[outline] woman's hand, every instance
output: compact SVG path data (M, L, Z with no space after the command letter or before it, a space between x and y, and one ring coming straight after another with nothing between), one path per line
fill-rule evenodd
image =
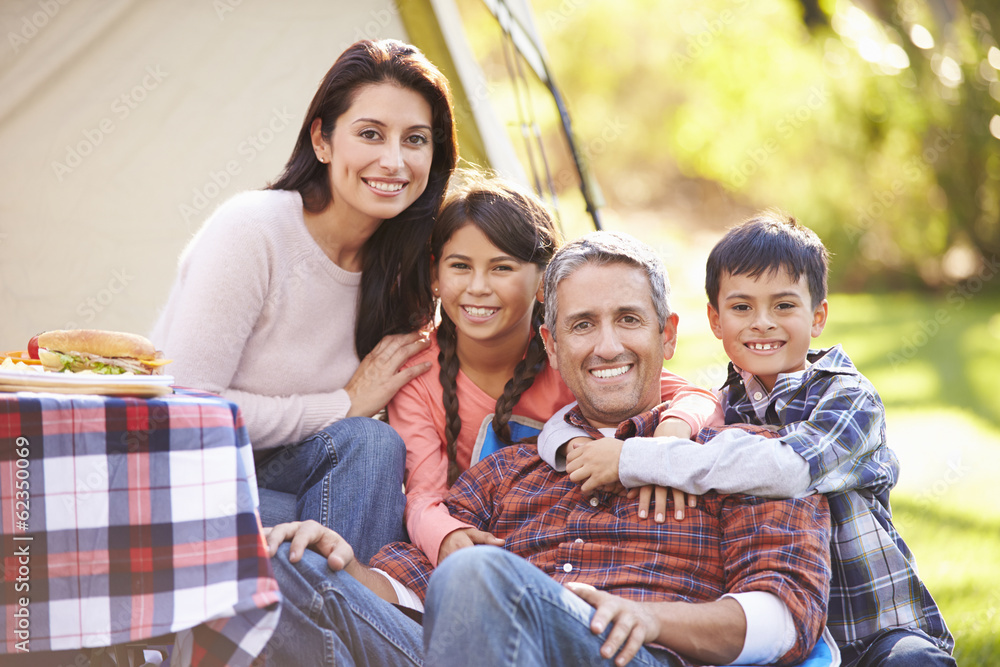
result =
M386 406L399 389L415 377L430 369L431 363L427 362L399 370L411 357L429 346L429 340L426 335L417 332L408 334L386 335L362 361L351 379L344 388L351 400L351 407L347 416L373 416Z
M504 543L502 539L495 537L491 533L470 527L453 531L445 537L439 549L438 560L438 565L450 554L460 549L478 544L483 544L502 547Z

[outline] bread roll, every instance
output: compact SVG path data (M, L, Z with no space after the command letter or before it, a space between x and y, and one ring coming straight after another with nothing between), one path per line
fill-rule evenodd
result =
M136 334L88 329L78 329L74 330L58 330L46 332L38 335L38 347L54 352L94 354L103 357L124 357L145 360L155 359L157 354L155 347L147 338Z

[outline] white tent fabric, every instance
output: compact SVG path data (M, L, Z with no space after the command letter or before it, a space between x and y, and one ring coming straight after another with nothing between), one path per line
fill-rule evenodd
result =
M281 171L318 81L345 47L360 38L408 38L395 2L229 0L3 0L0 13L0 205L0 350L24 349L31 334L58 328L104 328L148 334L173 282L179 252L213 209L238 191L263 187ZM517 166L503 163L512 152L495 139L507 135L491 116L487 105L471 104L494 167L516 174ZM451 50L462 48L460 23L451 0L433 0ZM476 90L476 69L463 62L460 75L467 90Z

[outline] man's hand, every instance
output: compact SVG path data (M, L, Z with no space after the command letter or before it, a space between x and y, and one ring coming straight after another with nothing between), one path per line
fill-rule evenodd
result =
M444 538L439 549L438 560L439 565L450 554L460 549L478 544L484 544L502 547L504 543L502 539L495 537L491 533L470 527L453 531Z
M684 420L674 417L668 417L660 422L654 431L654 437L675 437L683 439L691 439L692 435L692 431L690 427Z
M602 438L587 442L577 447L568 449L566 458L567 464L566 470L572 481L580 485L583 493L589 493L600 487L614 485L619 483L619 460L622 448L623 442L613 438Z
M660 620L642 603L628 600L597 589L589 585L576 583L566 583L566 587L597 610L591 620L590 629L596 635L600 635L609 624L613 626L600 651L602 657L609 660L616 655L615 664L621 667L629 663L645 643L655 641L660 635Z
M303 522L294 522L281 524L263 529L267 541L269 557L274 557L280 544L285 541L290 541L289 561L294 563L300 560L305 549L310 548L325 557L331 570L336 571L347 569L355 562L353 548L339 534L315 521L311 520Z

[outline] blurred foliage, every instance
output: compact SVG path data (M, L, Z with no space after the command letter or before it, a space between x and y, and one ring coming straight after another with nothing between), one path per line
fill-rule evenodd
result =
M683 188L730 201L732 212L775 206L786 210L817 231L836 256L831 282L835 288L853 291L913 286L947 290L970 279L983 281L992 292L1000 243L1000 138L1000 117L1000 56L995 35L1000 26L1000 7L993 0L630 0L616 3L579 0L532 0L537 25L548 50L556 81L567 99L579 142L613 209L664 209ZM498 40L473 36L474 45L485 62L500 62ZM553 116L541 121L543 132L558 133ZM701 223L724 227L739 221L703 219Z

